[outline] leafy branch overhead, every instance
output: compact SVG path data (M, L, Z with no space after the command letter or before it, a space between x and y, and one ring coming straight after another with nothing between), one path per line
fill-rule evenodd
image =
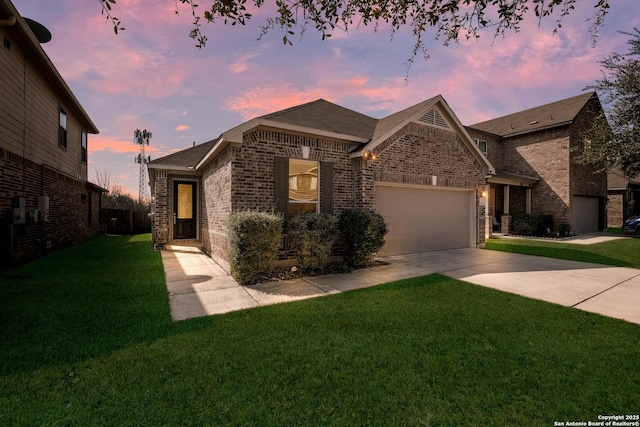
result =
M601 164L603 169L620 169L627 177L632 178L640 175L640 31L637 27L632 33L621 33L631 37L628 41L629 49L627 53L614 53L599 62L603 68L604 77L588 88L599 92L607 116L593 122L592 127L582 135L586 143L581 154L577 159L581 164Z
M502 35L509 31L518 32L525 17L533 13L538 21L551 17L555 18L555 31L562 27L562 22L575 8L578 3L592 2L595 11L591 19L591 34L595 42L609 8L609 0L275 0L275 14L267 19L262 28L262 35L277 27L284 31L283 40L284 44L292 44L292 36L314 26L323 39L331 37L335 30L348 31L361 25L377 28L382 24L390 26L392 34L404 27L410 28L416 39L413 54L424 48L423 35L429 28L435 30L435 39L442 39L445 46L460 39L479 38L481 30L490 29L494 37ZM193 27L189 35L196 41L199 48L204 47L208 38L201 33L201 20L233 25L244 25L252 16L247 10L247 0L215 0L201 15L196 12L198 5L194 0L174 0L176 15L178 11L178 2L189 5L193 18ZM112 6L117 0L101 0L102 11L114 25L114 33L123 30L120 20L111 14ZM265 0L250 0L251 6L257 8L265 7Z

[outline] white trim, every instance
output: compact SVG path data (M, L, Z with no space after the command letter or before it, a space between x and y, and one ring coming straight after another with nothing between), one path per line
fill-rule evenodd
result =
M408 188L425 189L443 191L473 192L477 191L469 188L451 187L440 186L426 185L405 183L399 183L380 181L375 181L375 186L397 187Z
M472 152L478 161L486 166L488 170L488 174L492 175L496 174L495 169L484 154L480 150L473 139L454 113L441 95L437 95L426 102L424 106L383 134L376 137L367 144L351 154L349 158L357 158L362 157L365 151L372 151L378 146L384 142L410 122L418 122L417 120L430 110L436 108L440 113L444 120L451 125L451 131L458 133L463 141ZM441 129L440 127L434 126Z

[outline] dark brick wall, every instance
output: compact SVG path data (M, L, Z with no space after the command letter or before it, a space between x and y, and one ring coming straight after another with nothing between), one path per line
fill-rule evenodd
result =
M50 251L87 240L102 233L103 227L100 212L102 195L100 191L83 181L75 179L50 167L34 163L6 150L0 149L0 181L3 185L0 189L0 224L1 256L2 264L19 263L28 261L43 255ZM27 223L10 226L11 222L13 201L14 196L25 197L27 217ZM28 212L38 208L38 197L43 195L49 196L49 220L36 222L28 218Z

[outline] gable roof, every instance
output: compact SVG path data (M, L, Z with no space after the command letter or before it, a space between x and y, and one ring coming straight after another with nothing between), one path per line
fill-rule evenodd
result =
M570 124L580 112L591 98L597 97L596 92L589 92L580 95L522 111L469 126L470 128L485 132L502 137L508 137L539 130Z
M162 166L169 166L174 169L179 169L194 170L199 162L209 151L213 146L217 140L212 140L168 155L154 160L148 163L149 167L153 169Z
M259 117L259 119L263 119L281 123L285 123L339 134L352 135L362 138L370 139L378 121L373 118L319 98L318 100L296 106Z
M495 169L480 151L464 127L459 121L442 96L439 95L378 120L322 99L292 107L252 119L225 132L216 139L153 161L148 164L151 169L161 166L174 166L178 169L198 170L214 158L228 146L234 144L241 144L244 133L259 126L266 126L347 140L360 144L350 155L353 158L362 156L366 150L371 150L384 141L411 121L430 123L424 118L429 116L435 125L454 131L461 135L463 143L468 147L480 164L484 164L489 174L495 173Z
M627 178L622 171L618 170L610 170L607 175L607 184L608 190L626 190L629 184L633 185L640 186L640 174L632 179Z

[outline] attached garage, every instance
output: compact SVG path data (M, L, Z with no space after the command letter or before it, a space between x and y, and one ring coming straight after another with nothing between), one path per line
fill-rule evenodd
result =
M376 183L376 209L385 219L389 232L385 238L386 243L380 255L394 255L462 248L475 247L475 217L475 190L456 190L448 188L425 186Z
M572 231L577 234L581 234L585 232L592 232L599 231L600 202L598 197L574 196L572 202Z

